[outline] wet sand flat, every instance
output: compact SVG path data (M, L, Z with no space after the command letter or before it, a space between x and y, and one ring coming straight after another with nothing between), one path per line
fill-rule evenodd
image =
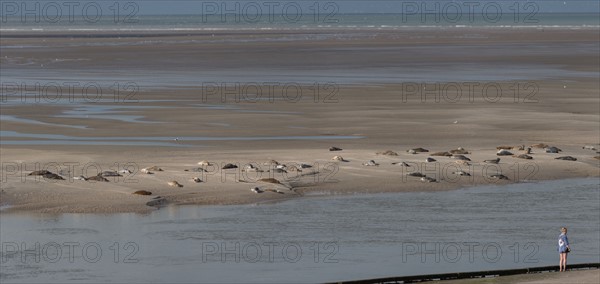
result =
M238 204L295 198L314 191L337 193L448 190L472 185L579 177L599 177L597 150L582 149L586 144L599 148L598 107L599 39L597 30L535 29L504 30L496 29L450 29L443 30L275 32L155 35L143 38L132 37L6 36L2 38L2 82L21 84L79 82L69 99L35 102L12 93L3 97L0 150L3 166L1 203L13 205L8 211L73 212L143 212L155 209L145 205L158 195L173 204ZM272 159L284 164L305 163L315 167L292 173L261 173L260 178L274 177L284 185L263 183L241 171L213 168L208 175L183 170L197 168L200 160L208 160L218 165L255 163L268 170L264 163ZM52 182L25 176L38 167L59 170L53 163L59 163L61 171L75 165L65 176L94 175L99 168L117 170L131 164L134 174L102 184L71 180ZM497 145L526 146L542 142L563 149L560 154L545 153L542 148L533 148L531 161L503 156L499 165L491 167L482 161L496 158ZM434 156L438 163L424 163L431 153L459 148L468 150L472 166L458 165L453 158ZM90 99L81 86L94 81L104 90L102 97ZM422 171L440 182L426 183L405 175L411 171ZM112 84L130 82L138 88L132 94L120 84L119 98L115 99ZM138 171L156 165L165 170L147 176ZM249 189L256 186L283 191L254 194ZM408 154L406 149L425 147L430 153ZM460 168L472 174L472 179L451 174ZM152 196L132 196L135 190L151 190ZM497 181L488 176L501 172L510 179ZM167 186L167 182L175 179L184 185L181 189ZM404 161L415 165L410 169L391 164ZM570 155L578 161L561 161L553 158ZM399 156L377 155L386 150L395 151ZM348 162L331 161L336 154L344 157ZM344 151L330 152L329 146L339 146ZM203 183L191 183L192 177L201 177ZM372 159L380 166L362 165Z

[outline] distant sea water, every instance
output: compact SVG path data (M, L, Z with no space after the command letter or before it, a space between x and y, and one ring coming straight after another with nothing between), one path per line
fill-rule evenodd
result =
M196 31L220 31L298 30L331 29L363 30L367 29L386 30L424 28L548 28L587 29L600 28L600 17L598 13L526 13L518 14L505 12L496 15L468 14L402 14L395 13L369 14L349 14L323 13L283 14L225 14L217 13L209 15L194 14L190 15L156 15L122 16L117 19L113 15L107 14L93 18L87 17L75 16L71 19L65 16L58 18L49 15L25 16L20 15L6 16L1 19L0 32L38 32L49 31L58 32L95 32L137 32Z

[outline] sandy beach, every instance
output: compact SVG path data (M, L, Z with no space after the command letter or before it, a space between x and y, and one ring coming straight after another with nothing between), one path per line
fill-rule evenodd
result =
M481 283L525 283L532 284L571 283L597 283L600 279L600 271L597 269L591 269L589 270L581 270L569 271L561 273L554 272L550 273L545 273L522 275L507 276L485 279L467 279L444 281L443 283L453 284L460 283L466 283L470 284ZM425 282L426 283L434 283L435 282ZM434 281L437 283L440 281Z
M598 150L583 149L584 145L600 148L598 80L599 63L597 30L542 30L449 29L441 30L359 32L322 31L306 34L287 32L155 35L147 37L104 37L28 36L3 35L2 46L40 45L44 48L4 48L2 54L3 82L34 84L38 80L62 82L71 74L81 84L73 89L72 101L60 103L23 102L17 95L2 98L2 175L0 205L8 205L2 212L91 213L148 212L168 204L236 204L266 202L316 195L447 190L479 185L600 176ZM108 87L114 82L133 82L139 86L132 103L114 99L108 91L101 100L89 101L81 87L99 76ZM497 146L529 146L542 143L562 149L562 153L545 153L543 148L532 147L531 160L502 155L499 165L482 162L496 157ZM101 183L71 179L78 176L92 177L101 170L120 170L127 166L133 173ZM470 165L458 165L455 158L430 155L459 148L469 151ZM26 175L42 168L62 175L66 180L56 181ZM256 77L264 78L261 99L243 97L239 94L257 94L252 83ZM268 172L270 159L287 165L288 174ZM413 77L402 80L402 68L424 68ZM419 171L438 180L430 183L406 174ZM192 171L204 160L215 164L204 173ZM352 70L372 70L373 77L355 78ZM264 172L242 172L248 162L259 166ZM313 165L298 172L289 171L293 163ZM143 175L141 168L158 166L163 170ZM464 86L460 97L450 97L456 85ZM228 90L219 83L240 84L239 89ZM430 152L411 154L406 150L422 147ZM282 184L259 182L259 178L274 178ZM237 164L239 169L221 170L226 163ZM132 195L137 190L151 191L151 196ZM473 66L473 73L459 74L465 66ZM555 160L562 156L574 156L578 161ZM465 85L476 81L471 96ZM178 181L183 187L169 187L168 181ZM461 170L471 173L471 177L452 174ZM257 195L250 190L254 186L266 191ZM398 156L376 154L390 149ZM508 180L489 178L501 172ZM516 148L510 151L517 156L526 152ZM170 81L182 74L187 74L183 81ZM445 75L449 78L441 83L431 83ZM120 146L90 142L121 142ZM57 79L38 75L57 73ZM296 102L297 87L304 91ZM152 75L165 81L147 81ZM270 89L275 94L271 100L265 91ZM347 162L330 160L341 155ZM426 157L433 157L437 162L425 163ZM364 166L371 159L379 166ZM391 164L406 161L411 167ZM413 86L427 90L423 96ZM328 151L334 145L343 151ZM497 76L486 76L485 69ZM320 95L315 97L315 83ZM198 176L203 182L191 181Z

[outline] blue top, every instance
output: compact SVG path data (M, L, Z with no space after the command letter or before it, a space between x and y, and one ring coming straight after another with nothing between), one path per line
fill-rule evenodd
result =
M567 238L566 234L563 233L559 235L558 242L558 252L561 253L565 253L567 249L567 246L569 246L568 238Z

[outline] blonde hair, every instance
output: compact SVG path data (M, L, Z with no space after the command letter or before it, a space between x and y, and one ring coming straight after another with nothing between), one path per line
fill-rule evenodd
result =
M567 228L565 227L561 227L560 231L566 233L567 233Z

